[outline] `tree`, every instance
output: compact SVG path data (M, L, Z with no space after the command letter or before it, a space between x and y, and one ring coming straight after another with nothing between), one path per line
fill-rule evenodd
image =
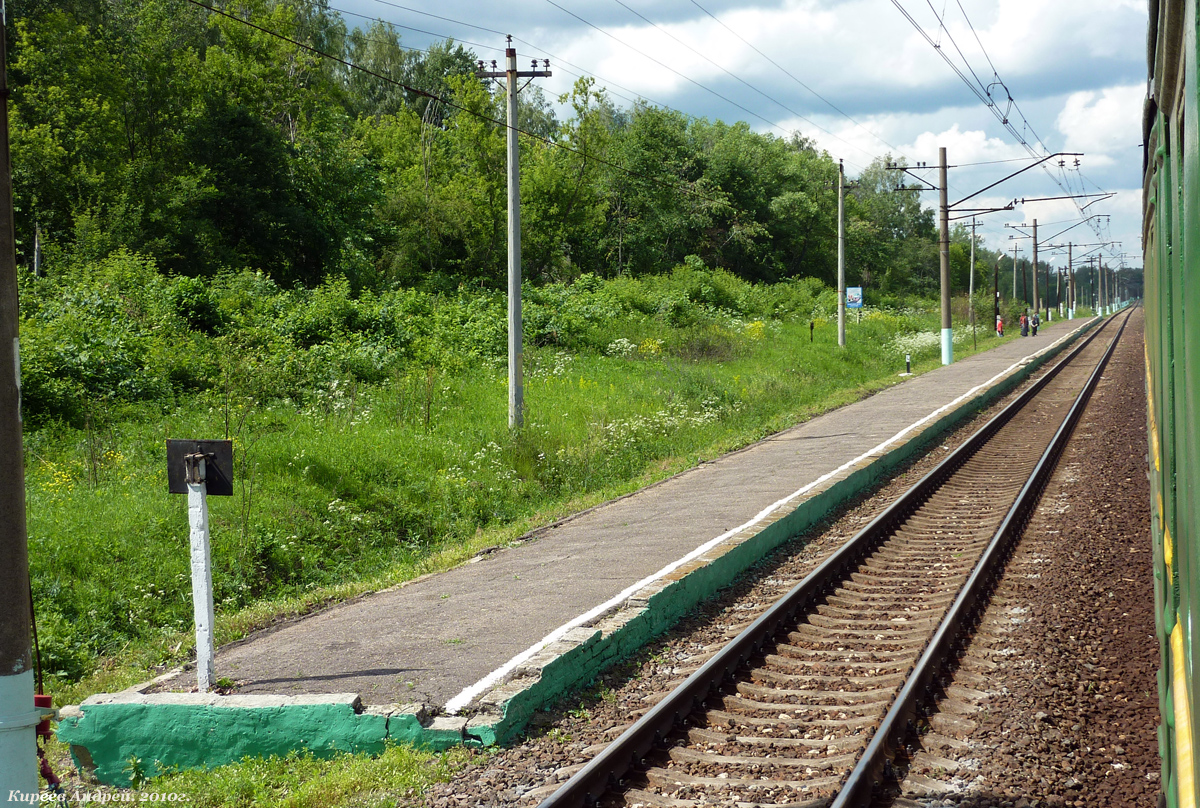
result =
M863 171L851 193L855 200L854 212L868 223L869 227L857 226L856 246L870 245L861 259L870 261L872 280L879 289L891 291L917 291L924 294L936 294L939 286L938 252L933 210L921 207L919 190L907 188L903 172L886 168L895 161L890 154L876 159Z
M526 277L533 279L562 279L583 272L603 273L604 266L598 239L604 228L609 205L602 188L613 139L611 127L615 112L605 93L594 89L594 80L586 77L577 80L571 93L560 96L559 103L570 103L574 116L558 127L553 145L534 139L523 139L521 165L523 267Z

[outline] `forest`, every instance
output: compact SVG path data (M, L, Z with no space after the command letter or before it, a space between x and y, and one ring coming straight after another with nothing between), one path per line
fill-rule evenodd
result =
M475 77L477 54L449 40L423 51L406 48L395 28L379 22L353 29L323 2L251 0L218 3L227 17L183 0L121 2L25 0L14 6L9 34L12 94L12 153L20 263L31 266L36 242L44 271L102 259L120 248L147 257L166 275L209 278L225 270L255 269L285 288L313 286L343 276L355 292L406 287L435 293L502 286L505 266L505 139L503 92L496 82ZM711 122L643 103L619 109L593 80L584 78L555 106L534 83L522 91L520 108L523 265L529 282L567 282L587 272L603 278L668 271L690 255L753 283L807 276L836 283L836 163L799 132L787 139L754 132L744 123ZM846 231L849 281L887 295L936 291L937 249L933 214L884 157L865 170L847 196ZM961 255L956 280L965 289L966 257Z

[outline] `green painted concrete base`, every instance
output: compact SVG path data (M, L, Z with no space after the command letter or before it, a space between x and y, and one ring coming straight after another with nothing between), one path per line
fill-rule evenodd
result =
M79 707L62 709L57 736L69 745L77 766L105 784L128 786L135 768L148 777L173 768L215 767L250 757L282 756L298 750L326 758L341 752L377 754L391 741L440 751L463 743L466 719L427 719L423 710L412 706L363 708L358 694L336 694L313 696L226 696L190 693L144 694L130 691L117 694L101 694L85 700Z
M344 751L378 753L389 740L439 751L458 744L487 745L508 743L522 731L534 713L595 679L603 670L629 657L778 548L921 453L935 439L1013 389L1070 342L1070 338L1013 371L1006 378L933 421L899 445L867 459L775 513L631 597L625 604L591 626L576 628L525 663L507 680L479 699L475 718L429 717L422 708L392 706L363 709L356 694L320 696L224 696L170 693L144 694L135 690L90 697L77 708L65 708L58 729L58 738L70 745L77 764L107 784L128 785L134 758L148 775L167 768L214 767L252 756L283 755L298 749L325 756Z

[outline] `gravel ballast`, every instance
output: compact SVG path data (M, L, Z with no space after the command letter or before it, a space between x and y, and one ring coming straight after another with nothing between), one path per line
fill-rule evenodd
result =
M1154 636L1152 560L1149 531L1149 493L1146 475L1145 402L1141 312L1136 312L1049 485L944 702L941 715L929 718L924 749L916 745L910 766L901 766L895 805L1025 808L1048 806L1153 806L1160 788L1156 730L1159 719L1155 679L1159 650ZM534 719L527 741L506 749L477 750L468 766L424 796L427 807L535 805L712 653L917 479L977 427L962 428L898 478L777 555L629 663L607 673L593 686Z

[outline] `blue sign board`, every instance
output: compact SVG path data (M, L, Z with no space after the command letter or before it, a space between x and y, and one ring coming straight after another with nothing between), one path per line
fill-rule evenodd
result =
M863 305L863 292L862 287L847 287L846 292L846 306L849 308L857 308L861 309Z

